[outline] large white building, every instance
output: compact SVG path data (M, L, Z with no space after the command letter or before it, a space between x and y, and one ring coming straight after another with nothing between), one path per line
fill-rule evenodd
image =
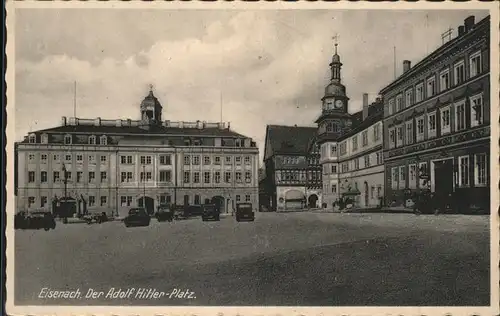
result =
M75 201L78 210L92 210L123 214L132 206L145 206L151 213L160 203L173 202L180 205L202 204L209 202L220 203L223 212L229 212L236 202L251 202L256 208L258 204L258 148L252 139L231 130L228 124L222 123L162 121L162 106L151 90L140 106L141 120L116 120L63 118L60 126L32 132L22 141L15 144L16 169L15 180L17 210L52 209L61 198L66 197Z

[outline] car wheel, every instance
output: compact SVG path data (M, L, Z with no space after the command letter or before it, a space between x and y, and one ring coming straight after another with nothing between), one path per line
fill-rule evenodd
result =
M45 227L44 229L45 231L49 231L51 229L49 227Z
M129 227L131 226L127 223L125 223L126 228L127 227Z

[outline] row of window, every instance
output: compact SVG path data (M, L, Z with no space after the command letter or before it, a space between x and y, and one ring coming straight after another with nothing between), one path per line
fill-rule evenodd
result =
M207 184L214 183L221 183L222 179L222 175L224 175L224 183L231 183L233 180L233 172L225 172L223 173L219 171L212 172L208 171L202 172L196 172L184 171L183 176L183 183L203 183ZM244 173L244 179L242 172L234 172L234 181L237 183L243 183L243 179L245 183L251 183L252 179L252 173L248 171ZM172 174L170 170L163 170L159 172L159 182L172 182ZM121 176L120 179L122 183L134 181L134 176L132 172L121 172ZM140 172L140 182L147 182L152 181L152 172Z
M308 170L307 172L304 170L277 170L276 173L276 182L294 182L317 181L321 180L321 173L316 170Z
M84 173L80 171L77 171L75 181L77 183L82 183L86 181L89 183L96 183L96 172L92 171L88 172L85 180L84 177ZM59 182L64 181L64 178L61 178L61 171L54 171L52 175L52 182L56 183ZM37 180L35 171L28 171L28 183L35 183ZM40 183L48 183L48 171L40 171ZM99 182L103 183L107 182L108 178L107 176L107 172L100 172ZM73 182L73 172L67 170L65 174L67 182Z
M417 117L399 125L389 128L389 148L393 148L411 144L451 133L452 131L457 132L484 124L484 119L483 115L484 111L483 94L481 93L470 98L467 106L466 100L462 100L451 105L446 106L439 109Z
M347 154L347 140L344 141L339 144L339 152L337 152L337 145L330 145L330 156L337 156L338 153L341 156ZM381 125L377 124L373 126L373 130L372 139L374 142L379 140L381 137ZM368 135L369 131L368 129L361 132L361 147L367 147L369 142L369 137ZM352 146L352 150L353 152L357 151L359 147L358 144L358 133L350 138ZM323 146L321 150L321 155L326 158L327 155L328 146Z
M96 206L96 197L94 196L88 196L87 203L87 207L92 207ZM42 196L41 195L39 203L40 202L39 206L43 208L48 206L48 197L46 196ZM28 208L35 207L36 207L36 198L32 196L28 196ZM108 197L106 196L100 196L100 201L99 205L102 206L107 206L108 204Z
M215 156L213 157L206 155L202 157L199 155L184 155L184 165L201 165L201 158L203 158L203 165L212 165L212 161L214 165L221 165L221 156ZM171 155L159 155L159 165L172 165L172 160ZM120 164L134 164L134 157L131 155L124 155L120 157ZM140 165L148 165L152 164L153 160L152 156L147 155L145 156L140 156ZM225 156L224 164L233 164L233 156ZM235 156L234 161L237 166L242 164L242 156ZM244 165L251 165L251 156L244 156Z
M108 138L105 134L98 137L94 135L90 135L88 139L88 144L91 145L103 145L103 146L108 144ZM223 146L238 147L245 147L245 141L242 139L235 139L233 143L233 141L227 141L220 139L220 145L216 141L216 145ZM198 146L204 145L201 139L191 139L188 138L184 139L184 146L189 146L193 145ZM72 145L74 136L68 134L64 136L64 145ZM41 144L49 144L49 138L48 134L41 134ZM37 143L37 139L35 134L29 134L28 139L29 143ZM167 143L168 145L172 145L172 140L168 140ZM250 143L251 146L254 147L254 143ZM96 141L99 139L99 142Z
M283 157L283 163L286 164L299 164L301 160L299 157L291 157L285 156L287 157Z
M368 193L369 195L372 199L382 197L382 185L379 185L375 186L371 186L369 191ZM337 184L331 184L325 183L324 185L324 189L323 189L325 193L330 193L337 194ZM357 182L355 182L355 186L357 190ZM367 193L362 192L363 195Z
M461 156L457 158L458 165L457 174L455 183L460 187L470 187L472 184L477 187L486 186L488 181L488 167L487 156L486 152L481 154L477 154L472 157L470 156ZM422 173L428 173L427 161L419 163L417 169L417 164L410 164L408 166L391 167L391 189L403 189L407 188L414 189L420 186L419 175ZM473 172L473 179L471 179L471 167ZM408 174L408 183L406 182Z
M40 164L46 164L48 161L49 154L41 153L40 156ZM96 155L86 155L89 164L96 164ZM83 164L85 156L82 154L77 154L75 158L77 163ZM34 153L29 153L28 156L29 163L35 163L37 155ZM61 161L61 154L52 154L52 158L54 162L58 163ZM73 159L73 155L69 154L62 155L65 162L71 162ZM100 155L99 160L101 164L106 164L108 160L108 157L104 155Z
M383 164L383 151L379 151L374 153L369 154L341 163L341 168L340 173L344 173L361 169L375 166ZM337 173L337 166L333 164L330 168L324 169L324 172L328 173L330 170L332 174Z
M120 196L120 205L123 207L129 207L133 205L133 200L134 200L133 196ZM168 194L162 194L164 195L160 195L160 203L162 204L171 203L172 201L172 196ZM202 203L201 196L199 195L195 195L194 198L194 205L199 205ZM184 205L189 205L190 203L190 196L188 195L184 195L183 199L184 203ZM247 202L251 202L251 196L250 194L246 194L245 196L244 194L244 201ZM235 195L235 198L236 202L241 202L243 196L241 195ZM209 203L210 199L205 199L204 203Z
M389 116L422 101L425 99L430 98L453 87L455 87L466 81L466 69L465 60L463 59L455 63L451 69L449 67L439 72L439 87L437 84L436 79L436 75L434 74L426 78L426 80L419 83L415 86L415 90L412 87L399 94L394 98L389 99L388 104L388 108ZM468 78L473 78L481 74L483 70L482 68L481 51L478 51L469 56ZM415 91L415 96L413 95Z
M64 144L67 145L71 145L73 141L73 136L71 135L65 135L64 138ZM88 139L88 144L91 145L97 145L97 138L95 135L91 135ZM99 144L102 145L107 145L108 141L108 137L105 135L103 135L99 137ZM50 141L49 140L48 134L42 134L41 137L41 142L42 144L46 144ZM30 134L28 138L29 139L29 143L36 143L36 135L34 134Z

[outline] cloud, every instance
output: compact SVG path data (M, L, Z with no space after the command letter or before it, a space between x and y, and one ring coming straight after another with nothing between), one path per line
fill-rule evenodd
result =
M40 23L51 20L55 10L39 10L21 13L16 19L16 47L18 56L16 66L16 139L22 138L31 129L49 128L59 123L60 116L73 116L73 83L77 80L77 117L139 118L139 103L147 93L149 84L155 85L155 93L164 106L163 119L193 121L197 120L216 121L220 120L221 94L224 121L230 121L232 129L254 138L258 143L262 155L266 124L314 125L313 121L320 113L322 96L330 75L328 67L333 50L331 36L337 32L341 34L339 50L343 64L343 82L351 99L351 112L360 109L362 92L369 92L373 100L378 91L392 80L393 46L397 45L399 59L417 59L425 55L427 49L437 47L441 30L461 22L470 12L449 12L438 19L432 18L428 33L413 26L424 21L425 12L406 12L328 11L322 10L302 11L211 11L208 15L197 12L163 11L127 12L120 15L116 10L92 10L79 12L78 16L59 11L53 18L57 23ZM429 41L429 34L434 34L435 39ZM108 21L101 27L97 22Z

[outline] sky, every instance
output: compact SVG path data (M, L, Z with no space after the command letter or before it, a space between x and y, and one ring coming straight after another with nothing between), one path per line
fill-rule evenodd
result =
M333 36L338 35L338 51L343 64L342 81L350 98L349 113L361 110L362 93L368 93L370 102L375 100L380 90L394 80L394 63L396 59L396 74L401 75L403 60L410 60L413 65L442 44L441 34L451 27L454 35L467 16L476 15L476 22L488 15L488 11L342 10L266 10L246 11L224 10L148 10L126 9L17 9L15 29L16 64L15 119L16 140L21 140L28 132L60 125L61 116L73 116L74 84L76 80L76 116L84 118L140 118L139 105L148 92L150 84L163 106L163 120L220 122L222 109L222 120L231 123L231 129L254 139L263 155L266 124L313 126L321 110L321 99L330 77L329 65L334 51Z

